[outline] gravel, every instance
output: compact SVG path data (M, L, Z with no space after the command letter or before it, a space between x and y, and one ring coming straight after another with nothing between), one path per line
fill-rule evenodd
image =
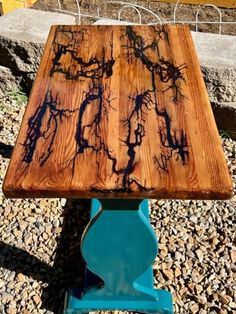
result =
M6 314L47 314L58 313L62 305L65 291L68 287L80 285L83 264L79 251L79 239L88 219L89 202L84 200L46 199L6 200L0 189L0 314ZM236 195L230 201L207 201L151 200L151 221L159 240L159 253L154 264L155 284L157 288L164 288L172 292L174 300L175 313L228 314L236 312L236 284L235 280L236 260L235 233L235 217ZM13 146L18 132L25 106L11 97L0 100L0 185L4 178ZM233 179L236 184L236 142L230 139L222 139L224 149Z

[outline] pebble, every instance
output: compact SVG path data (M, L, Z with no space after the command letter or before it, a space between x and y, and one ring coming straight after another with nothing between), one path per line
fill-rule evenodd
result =
M36 305L39 305L37 304L41 303L41 297L39 295L35 295L34 294L33 299Z
M53 233L57 234L61 233L62 229L61 227L55 227L57 228L53 228L52 231Z
M231 250L230 255L232 263L235 264L236 262L236 250Z
M201 250L199 249L197 249L196 252L196 254L198 258L200 263L203 261L203 254Z
M177 266L174 273L176 278L180 276L182 273L180 268L178 267Z
M198 304L194 303L188 308L190 309L190 313L198 313L199 309L199 308Z
M23 282L25 280L25 276L21 273L19 273L16 278L17 278L18 281Z
M167 269L162 267L162 271L164 275L165 275L168 280L172 280L174 277L173 271L171 269Z

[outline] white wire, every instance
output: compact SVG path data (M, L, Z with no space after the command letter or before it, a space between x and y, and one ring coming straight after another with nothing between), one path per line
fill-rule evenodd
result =
M127 8L131 8L135 10L138 14L139 18L139 24L142 24L142 19L140 11L138 10L139 9L134 6L136 5L127 5L129 4L125 5L119 10L118 15L118 20L120 21L121 12L125 9Z
M62 8L60 0L57 0L59 8L60 11Z
M158 21L162 24L162 21L159 16L152 11L142 6L135 4L129 3L129 5L131 5L135 7L143 10L146 11L156 17ZM105 3L111 3L116 4L127 5L128 3L129 2L117 1L108 1Z
M78 0L75 0L77 5L78 16L79 20L78 18L78 24L81 25L81 12L80 5Z
M120 16L123 9L129 7L134 9L138 13L139 17L139 23L141 24L142 20L142 16L139 10L143 10L149 13L155 17L161 25L164 24L192 24L196 25L196 31L198 31L198 24L219 24L219 34L223 33L222 32L222 25L236 25L236 22L230 22L222 21L222 13L218 7L214 5L210 4L205 5L200 7L197 12L195 21L176 20L176 15L178 7L180 0L177 0L175 5L174 12L173 20L167 21L162 21L160 17L152 11L142 6L130 2L118 1L106 1L106 3L120 4L124 6L119 10L118 15L118 20L120 20ZM80 25L81 23L81 17L88 17L97 19L98 18L102 18L106 19L107 17L100 16L100 8L98 5L97 11L97 15L83 14L81 12L79 1L75 0L77 7L77 14L71 11L63 10L61 5L61 1L57 0L58 5L58 9L53 9L56 11L74 16L78 19ZM219 21L199 21L198 17L200 10L205 7L212 7L219 12ZM149 26L157 23L148 23Z
M178 5L180 1L181 0L177 0L177 1L174 8L174 23L176 20L176 13Z
M212 7L216 10L218 11L219 15L219 23L220 21L219 25L220 23L219 28L219 34L221 34L222 30L222 25L221 27L222 21L222 14L220 9L216 6L212 4L207 4L205 5L200 7L197 12L196 15L196 32L198 32L198 23L199 25L198 20L199 22L198 17L199 13L201 10L202 9L206 7Z
M75 14L74 12L66 10L63 10L62 7L60 0L57 0L58 5L58 9L56 9L54 10L62 13L65 13L70 15L74 15L74 16L78 17L78 23L77 22L77 18L76 20L76 24L80 24L79 25L81 24L81 12L79 2L78 0L75 0L77 8L77 12L79 13Z

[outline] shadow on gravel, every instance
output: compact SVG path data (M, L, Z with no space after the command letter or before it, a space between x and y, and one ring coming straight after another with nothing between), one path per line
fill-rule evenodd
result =
M13 146L5 144L1 142L0 143L0 156L1 154L3 158L10 158L13 150Z
M67 200L63 213L63 222L62 231L59 238L53 265L52 267L23 250L2 242L0 240L0 266L18 273L22 273L37 280L47 284L47 288L43 288L42 297L42 308L49 310L56 314L61 313L63 306L65 293L69 288L76 287L81 287L84 273L84 263L80 251L80 240L83 232L89 220L90 200Z
M48 287L44 289L42 297L43 304L42 307L55 313L55 314L60 313L63 307L65 293L69 288L82 286L84 271L84 264L80 250L80 240L84 230L89 221L89 216L91 201L89 200L67 200L63 213L64 220L61 234L57 245L56 254L48 283Z

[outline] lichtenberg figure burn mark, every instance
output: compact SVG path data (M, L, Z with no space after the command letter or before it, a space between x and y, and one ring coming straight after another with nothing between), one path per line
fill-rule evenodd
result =
M29 164L32 162L34 153L35 153L37 143L41 138L45 141L49 141L46 151L42 153L39 158L40 166L43 166L52 153L53 151L53 146L59 123L63 121L63 118L67 118L77 110L59 109L60 105L61 105L57 94L54 99L50 90L48 90L42 103L37 109L33 116L28 120L28 128L25 141L22 145L24 146L23 161ZM43 119L48 116L46 124L46 129L43 129Z
M175 130L173 133L171 126L171 119L166 109L159 110L156 94L158 91L156 84L155 75L159 76L161 82L169 84L162 92L164 93L171 89L173 92L173 101L176 105L184 96L181 91L180 81L185 81L182 70L186 68L185 63L179 66L175 66L172 61L165 60L164 57L160 56L160 52L158 44L162 35L168 40L168 34L166 34L164 28L160 31L156 33L158 39L154 40L149 44L145 44L145 40L135 32L133 26L127 26L126 29L125 35L128 41L126 47L128 60L139 59L151 74L152 89L149 89L133 98L135 105L135 112L139 107L142 120L142 106L145 105L148 110L147 103L153 104L156 115L163 118L164 122L159 132L162 146L169 149L169 153L167 155L163 153L157 158L156 154L153 158L159 169L168 172L168 162L173 155L176 155L176 159L181 159L183 165L186 164L189 153L187 150L187 139L184 130L180 130L179 139ZM158 61L153 61L148 57L146 53L149 48L154 51L158 57Z
M32 161L38 140L42 137L47 143L47 149L39 158L41 167L47 161L53 150L53 146L59 123L63 121L63 117L68 118L71 114L76 112L77 116L75 135L76 146L75 151L71 159L73 176L75 172L76 159L80 154L84 154L87 149L97 154L104 153L111 162L112 174L117 174L117 186L116 191L131 191L131 185L135 184L140 189L148 190L134 175L136 164L136 149L141 146L145 135L145 124L148 111L153 110L157 116L163 118L163 125L159 131L161 145L168 150L167 154L163 152L160 156L154 156L153 159L159 169L168 172L168 161L174 156L185 164L188 156L186 135L183 130L173 132L171 126L171 118L165 109L159 109L156 93L161 92L173 91L173 101L176 105L185 96L181 94L180 81L185 81L182 71L186 65L175 66L172 61L166 60L160 55L159 42L163 39L168 41L168 35L163 28L158 32L155 27L156 37L147 45L144 39L135 32L135 28L128 26L125 30L125 36L127 40L126 55L129 62L137 58L151 74L151 88L128 96L131 108L127 117L122 121L127 131L125 138L120 139L127 149L127 160L124 166L118 168L117 158L109 148L101 133L101 126L104 119L108 117L110 109L116 110L112 107L112 92L106 87L106 82L113 74L113 67L116 61L113 55L113 36L112 34L108 48L103 48L100 57L92 56L86 60L81 57L80 48L87 35L87 30L72 31L66 27L58 27L53 43L54 55L53 62L50 72L50 76L61 75L67 80L77 80L82 81L89 80L89 89L83 92L84 98L75 110L59 109L61 105L57 96L53 99L51 91L48 91L43 102L38 108L34 115L29 119L27 136L23 145L25 149L23 160L28 164ZM161 82L167 85L164 90L157 90L156 83L156 76L158 76ZM49 111L49 116L46 130L42 131L42 121ZM85 122L86 112L92 107L93 115L90 120ZM69 67L63 63L63 58L66 54L70 58ZM150 57L150 51L155 53L157 60L153 61ZM96 157L98 167L97 172L99 177L99 158ZM63 36L63 40L59 39Z
M66 80L91 79L93 82L104 77L110 77L112 74L112 69L115 63L113 56L113 38L111 39L110 46L110 58L106 58L106 50L104 47L102 50L102 57L100 58L93 56L85 61L79 54L79 48L81 44L84 40L86 36L86 29L78 31L67 30L64 26L58 28L53 44L55 57L54 58L52 67L50 71L50 76L52 76L56 73L60 73L63 74ZM67 67L60 61L62 57L67 54L70 56L71 64ZM66 38L64 44L60 43L57 39L62 33Z
M23 161L29 164L33 158L38 140L42 137L46 140L50 137L50 142L46 152L44 152L40 158L40 167L44 164L50 156L53 150L53 145L59 122L62 122L62 117L69 113L78 112L78 119L75 136L76 144L76 152L72 159L73 165L73 175L75 168L75 160L78 155L83 153L87 148L97 152L105 148L100 132L101 122L103 118L108 116L109 108L115 109L111 106L112 99L112 92L107 90L105 98L103 86L99 84L100 79L105 78L109 78L112 74L112 69L115 62L113 55L113 37L110 43L110 57L107 57L105 48L102 49L102 58L92 57L86 61L78 55L78 51L81 43L87 35L86 29L82 29L78 31L62 26L57 28L53 44L54 56L50 73L51 78L56 73L64 76L66 80L82 80L89 79L91 83L89 91L84 93L85 97L81 104L74 110L57 109L56 105L59 105L58 95L55 100L52 98L51 91L47 91L43 104L39 106L34 115L29 119L27 136L24 145L25 149ZM98 109L94 114L94 120L88 124L84 124L84 116L89 104ZM47 130L42 133L42 122L48 109L50 110L50 116L47 125ZM95 144L91 144L85 136L85 131L90 129L89 135L95 135ZM62 62L63 55L69 55L71 60L68 67Z
M89 80L89 90L84 92L84 98L78 107L78 118L76 126L75 138L76 144L76 150L71 160L73 164L72 171L74 176L75 168L75 162L78 155L83 153L87 150L91 150L97 154L100 152L105 152L109 159L110 153L101 135L101 128L102 120L107 117L110 109L114 109L112 106L112 92L106 88L106 83L101 83L102 79L106 79L112 76L115 62L113 55L113 35L112 33L108 51L103 47L101 57L92 56L88 60L84 60L79 54L79 47L86 36L86 30L82 30L75 34L71 31L66 31L67 27L59 28L59 32L66 33L66 37L65 44L57 43L57 36L55 37L54 46L55 57L53 61L53 65L49 74L52 76L57 73L62 74L66 80ZM84 121L86 112L92 106L93 118L87 125ZM66 54L69 56L72 64L67 68L62 64L61 59Z

